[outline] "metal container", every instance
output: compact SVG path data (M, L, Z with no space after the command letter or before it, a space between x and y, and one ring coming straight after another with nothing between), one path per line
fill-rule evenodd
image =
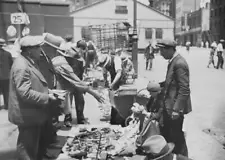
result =
M113 107L118 111L121 116L125 119L132 114L131 107L132 107L135 100L137 94L137 90L134 85L124 85L126 86L121 86L119 90L115 91L109 90L109 95L110 101Z

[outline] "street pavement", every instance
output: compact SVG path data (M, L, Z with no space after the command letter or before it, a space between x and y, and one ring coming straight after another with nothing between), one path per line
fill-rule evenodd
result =
M209 57L209 50L201 48L191 48L189 53L183 48L178 48L178 50L186 59L190 68L190 82L193 111L185 117L184 128L186 132L186 136L189 153L189 157L195 160L225 160L225 151L222 146L216 138L202 131L205 129L210 129L214 131L223 138L225 134L225 94L223 93L225 90L225 69L214 69L213 67L207 68ZM148 81L156 81L160 82L165 79L166 71L168 62L163 59L160 55L156 55L154 62L152 71L145 71L145 62L143 54L138 55L138 73L139 75L138 80L140 88L145 87ZM8 122L7 111L1 109L0 114L1 119L0 124L0 151L9 148L15 148L16 141L18 132L16 127ZM104 112L109 112L109 106L100 106L92 96L85 94L85 115L91 124L105 123L101 119ZM64 135L68 134L68 131L59 131L58 135ZM76 118L75 109L74 108L73 117ZM105 91L101 94L107 96L107 92ZM63 116L61 116L59 120L63 120Z

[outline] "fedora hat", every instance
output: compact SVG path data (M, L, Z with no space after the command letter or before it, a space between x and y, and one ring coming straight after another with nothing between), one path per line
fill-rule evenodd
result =
M175 145L172 143L167 143L163 136L159 135L153 135L146 139L143 144L142 147L144 151L147 155L150 160L160 160L165 157L169 155L173 150Z

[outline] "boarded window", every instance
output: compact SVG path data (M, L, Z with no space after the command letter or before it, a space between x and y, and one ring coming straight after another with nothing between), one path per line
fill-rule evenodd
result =
M163 32L161 28L157 28L156 31L156 39L162 39Z
M152 28L146 28L145 31L145 38L148 39L152 39Z

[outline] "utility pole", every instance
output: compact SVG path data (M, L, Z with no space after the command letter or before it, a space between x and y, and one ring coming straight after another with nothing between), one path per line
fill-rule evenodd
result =
M133 0L133 11L134 9L133 18L133 34L132 39L133 43L132 48L132 59L134 66L135 72L138 76L138 43L137 28L137 0Z
M18 39L20 39L22 35L21 34L21 24L16 24L18 33L17 36ZM21 0L17 0L17 4L18 10L19 12L23 12L22 5L21 4Z

